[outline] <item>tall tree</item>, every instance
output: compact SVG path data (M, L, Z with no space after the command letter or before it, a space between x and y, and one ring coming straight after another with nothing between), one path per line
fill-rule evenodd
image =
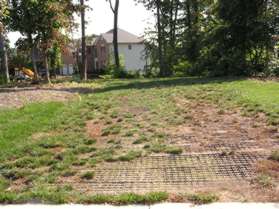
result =
M119 69L120 67L119 51L118 46L118 23L119 5L119 0L115 0L115 2L114 7L112 0L108 0L110 5L110 7L114 15L114 23L113 36L114 54L114 59L116 68Z
M65 32L69 31L73 19L71 10L72 4L70 0L55 0L57 1L51 0L38 0L39 4L38 3L38 8L41 12L39 19L40 24L41 23L38 27L38 36L40 43L40 48L44 54L44 61L46 72L46 80L50 83L49 58L52 50L55 45L59 44L63 44L64 40L64 36L61 31Z
M85 19L85 7L84 0L80 0L81 12L81 29L82 41L81 46L82 50L81 65L81 77L83 80L87 80L87 63L86 56L87 58L86 51L86 41L85 24L86 24Z
M183 29L179 25L179 18L181 11L179 11L181 8L181 0L135 0L138 2L143 4L148 10L152 11L156 18L156 22L155 29L147 33L153 37L147 41L152 42L147 44L155 47L156 53L151 53L158 56L154 59L155 67L159 67L159 75L163 77L170 76L172 73L172 67L176 64L177 60L177 52L178 40L179 32Z
M248 75L258 70L266 68L269 58L270 49L272 38L272 29L270 26L269 20L265 18L271 6L271 1L267 0L233 0L229 1L223 0L219 0L218 9L218 16L222 22L222 26L219 31L226 39L217 39L216 41L221 43L224 47L222 51L224 52L222 55L224 62L227 66L227 73L238 75ZM246 58L251 55L252 61L254 58L259 59L253 56L258 52L263 56L267 57L263 61L257 62L257 66L253 64Z
M33 68L35 77L35 80L38 80L39 75L38 74L37 64L36 61L38 49L37 45L38 43L37 33L38 27L40 23L38 19L39 19L40 15L40 10L38 10L38 1L30 0L11 0L11 6L9 10L10 18L10 27L13 31L17 31L27 38L30 50L30 54L32 59Z
M157 38L158 46L158 55L159 61L160 75L163 76L166 74L164 72L165 68L163 54L163 47L162 40L163 42L162 31L161 14L161 0L156 0L156 12L157 22L157 26L158 40Z
M6 82L9 83L10 81L9 70L8 61L8 57L6 47L6 37L5 39L6 28L4 22L4 18L6 18L7 14L7 9L8 1L6 0L0 0L0 60L2 60L2 67L0 61L0 69L4 68L3 69L3 74Z

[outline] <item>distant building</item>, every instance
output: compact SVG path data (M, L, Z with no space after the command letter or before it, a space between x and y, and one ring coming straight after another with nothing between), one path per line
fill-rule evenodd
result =
M124 66L126 70L144 70L146 65L145 52L145 48L144 41L143 37L139 37L119 28L118 30L118 42L119 54L124 60ZM114 54L113 56L114 51L113 42L113 30L111 30L106 33L100 35L100 37L96 40L95 44L97 47L97 51L102 53L101 60L97 59L100 66L104 66L106 64L110 61L110 58L113 63ZM103 58L106 57L106 59Z
M99 74L104 71L109 64L114 62L113 31L112 29L106 33L104 33L99 36L94 35L86 38L86 62L87 70L88 74L95 75ZM145 58L145 48L144 41L143 37L139 37L119 28L118 30L118 40L119 54L122 59L124 66L126 70L137 71L146 69L147 62ZM80 40L75 40L73 44L77 48L72 50L72 57L69 53L66 57L62 56L62 63L64 63L63 69L61 70L61 74L65 75L66 74L71 75L73 72L72 65L79 65L81 62L81 45ZM74 62L72 58L76 60Z
M76 64L76 60L74 52L74 48L70 46L69 46L65 48L62 53L61 58L62 65L59 71L60 75L70 75L74 74L74 68Z

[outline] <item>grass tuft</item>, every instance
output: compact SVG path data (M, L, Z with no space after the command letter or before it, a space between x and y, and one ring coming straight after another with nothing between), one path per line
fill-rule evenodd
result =
M199 194L195 194L189 195L187 199L192 202L196 204L209 204L215 202L219 200L219 197L217 195L210 193L197 193Z
M275 150L277 151L273 151L269 158L271 160L278 161L279 163L279 150Z
M263 187L271 187L273 186L272 179L270 176L263 174L259 175L256 179L256 182Z
M183 151L182 148L178 147L167 147L165 150L166 153L176 155L182 154Z
M88 180L94 179L93 178L95 174L94 172L86 172L81 175L81 179Z
M142 152L140 151L129 151L127 154L123 155L118 158L120 161L129 161L133 160L142 156Z
M84 204L84 203L89 204L109 204L118 205L139 204L152 204L162 202L167 200L168 198L168 194L164 192L154 192L143 195L140 195L132 193L126 193L114 196L112 195L98 195L83 197L77 202Z

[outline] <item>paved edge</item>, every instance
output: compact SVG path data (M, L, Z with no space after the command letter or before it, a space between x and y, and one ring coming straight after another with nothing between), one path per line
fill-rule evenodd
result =
M73 204L65 205L47 205L35 204L15 205L0 205L0 208L7 209L194 209L249 209L279 209L279 203L215 203L207 205L199 205L193 206L192 204L186 203L165 203L161 204L157 204L149 206L134 205L126 206L122 206L100 205L77 205Z

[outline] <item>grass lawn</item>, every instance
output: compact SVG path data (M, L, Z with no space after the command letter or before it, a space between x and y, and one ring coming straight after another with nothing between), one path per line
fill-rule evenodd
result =
M0 202L23 202L36 199L44 202L61 203L68 202L101 203L106 202L123 204L128 203L150 203L167 200L166 193L152 193L145 196L138 196L134 194L126 194L118 196L89 196L76 191L74 187L65 183L65 178L71 178L82 181L88 181L94 178L94 169L99 163L129 161L156 153L180 155L183 151L180 147L169 143L167 130L181 125L186 121L191 121L190 110L176 104L181 101L186 101L218 105L221 110L234 109L241 109L243 116L250 116L265 112L267 123L271 126L278 128L279 122L279 83L271 81L265 82L238 78L224 79L178 78L169 79L115 80L93 80L86 83L61 83L65 88L80 91L81 99L70 102L66 104L55 102L36 104L31 104L19 109L0 110ZM58 186L62 182L64 186Z

